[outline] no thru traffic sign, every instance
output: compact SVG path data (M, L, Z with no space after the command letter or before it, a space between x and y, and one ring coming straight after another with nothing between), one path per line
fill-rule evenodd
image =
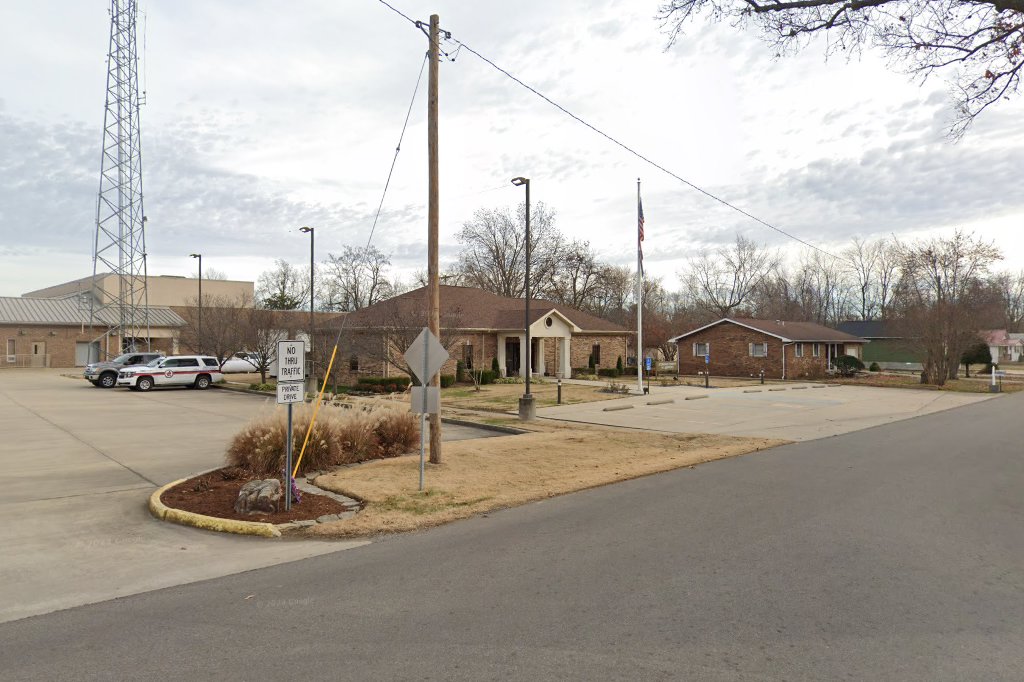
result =
M278 382L295 381L302 381L305 377L305 363L304 359L305 345L304 341L290 340L278 341Z

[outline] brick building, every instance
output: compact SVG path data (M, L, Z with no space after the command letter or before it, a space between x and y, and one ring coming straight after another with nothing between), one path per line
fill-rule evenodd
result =
M836 358L844 354L862 358L865 339L810 322L771 321L748 318L725 318L677 336L670 340L677 344L678 370L680 374L696 374L706 370L717 376L758 376L763 370L765 377L787 379L823 377L833 369Z
M490 369L495 358L502 376L520 376L525 340L525 299L503 297L475 288L441 285L441 341L452 357L441 370L441 374L455 374L457 360L462 361L468 369ZM533 375L570 377L572 368L588 367L591 356L596 367L615 367L619 359L626 361L633 333L618 325L581 310L544 300L532 299L530 325ZM427 324L426 288L420 288L348 314L345 319L334 376L339 380L351 380L358 376L390 376L403 373L400 356Z
M89 318L89 306L76 297L58 298L0 297L0 340L3 344L4 353L0 355L0 367L71 367L82 366L97 359L119 355L122 351L122 339L111 331L116 327L116 310L104 309L97 312L91 326ZM160 306L149 306L149 338L136 340L142 350L149 349L175 353L177 332L184 320L169 308Z

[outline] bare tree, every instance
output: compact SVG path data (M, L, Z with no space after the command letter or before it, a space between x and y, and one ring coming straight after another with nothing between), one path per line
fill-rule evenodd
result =
M243 331L245 327L245 317L252 308L250 298L245 295L233 298L205 294L202 299L202 318L200 326L198 300L195 296L187 300L182 316L186 323L179 333L179 341L194 352L213 355L222 361L244 348L245 343Z
M240 315L241 331L241 347L248 351L255 370L261 374L261 383L267 383L267 373L272 364L277 360L277 344L279 340L286 338L285 330L283 330L279 311L263 308L249 308Z
M1021 332L1024 319L1024 270L1016 274L1002 273L994 278L994 284L997 288L1001 299L1004 313L1004 327L1011 332Z
M983 297L987 288L983 281L991 264L1002 257L999 250L993 245L958 231L950 238L937 238L902 247L903 273L898 289L898 300L901 316L899 325L905 338L920 350L924 358L923 382L943 385L948 378L956 378L961 355L977 338Z
M699 15L728 20L740 27L754 26L778 55L804 47L816 33L828 33L827 54L856 52L866 46L880 46L895 62L902 63L913 74L923 78L940 71L949 73L958 113L950 134L959 138L978 114L989 106L1018 92L1024 59L1024 0L748 0L665 0L659 13L673 43L682 33L686 24Z
M260 307L281 310L293 310L301 307L309 300L309 269L294 266L282 259L277 259L273 269L261 273L256 283L256 297Z
M577 240L563 247L558 267L551 272L552 280L546 288L553 300L579 309L590 310L594 308L602 286L602 275L603 265L588 242Z
M847 316L849 293L849 284L845 275L843 263L836 258L816 250L806 250L801 256L796 280L794 284L803 313L802 319L825 325L832 325Z
M712 252L703 251L689 262L689 272L682 276L684 287L696 306L720 317L727 317L736 313L749 301L755 289L761 282L777 265L778 257L762 246L738 234L735 241L730 247L721 247Z
M600 275L600 287L595 293L595 299L590 310L596 314L618 324L625 324L630 301L634 298L635 286L635 273L629 267L606 265L601 268Z
M326 306L329 310L354 311L372 305L395 294L395 285L389 278L390 258L374 246L360 247L344 246L340 254L330 254L324 265L323 285L327 292L328 302Z
M525 204L520 204L514 216L508 209L480 209L460 229L457 238L462 248L455 268L462 284L483 289L502 296L518 298L524 296L526 255L525 232ZM554 213L539 201L531 207L531 281L536 283L536 290L531 292L531 296L542 297L549 295L548 289L555 278L564 241L554 222Z

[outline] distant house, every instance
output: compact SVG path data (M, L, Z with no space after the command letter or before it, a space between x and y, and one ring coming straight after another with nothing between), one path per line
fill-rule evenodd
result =
M987 330L979 332L981 337L988 347L993 363L1012 362L1018 362L1024 354L1024 334L1012 334L1003 329L997 330Z
M883 320L852 320L841 322L836 326L839 331L863 338L871 342L864 349L863 361L867 364L878 363L882 369L903 369L918 370L922 369L923 354L908 342L894 323Z
M525 299L504 297L476 288L444 285L440 287L440 339L450 353L450 359L441 370L441 374L454 374L458 360L468 369L491 369L495 361L502 376L519 376L524 373L525 319ZM589 313L551 301L531 299L530 319L532 376L570 377L573 367L615 367L620 358L625 362L634 334L614 323ZM403 373L401 356L427 322L426 288L420 288L347 314L344 322L335 322L335 330L342 333L341 356L336 363L336 374L343 375L390 376Z
M695 374L706 370L717 376L757 376L763 371L766 377L788 379L821 377L833 370L836 357L847 355L862 358L866 339L813 323L745 318L725 318L675 337L669 341L677 344L678 370L680 374Z

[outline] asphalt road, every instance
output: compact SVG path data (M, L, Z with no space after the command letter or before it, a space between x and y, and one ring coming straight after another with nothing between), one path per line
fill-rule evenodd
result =
M818 441L807 442L570 495L355 549L0 625L0 677L7 679L403 679L1020 680L1024 669L1024 419L1024 395L1016 395Z

